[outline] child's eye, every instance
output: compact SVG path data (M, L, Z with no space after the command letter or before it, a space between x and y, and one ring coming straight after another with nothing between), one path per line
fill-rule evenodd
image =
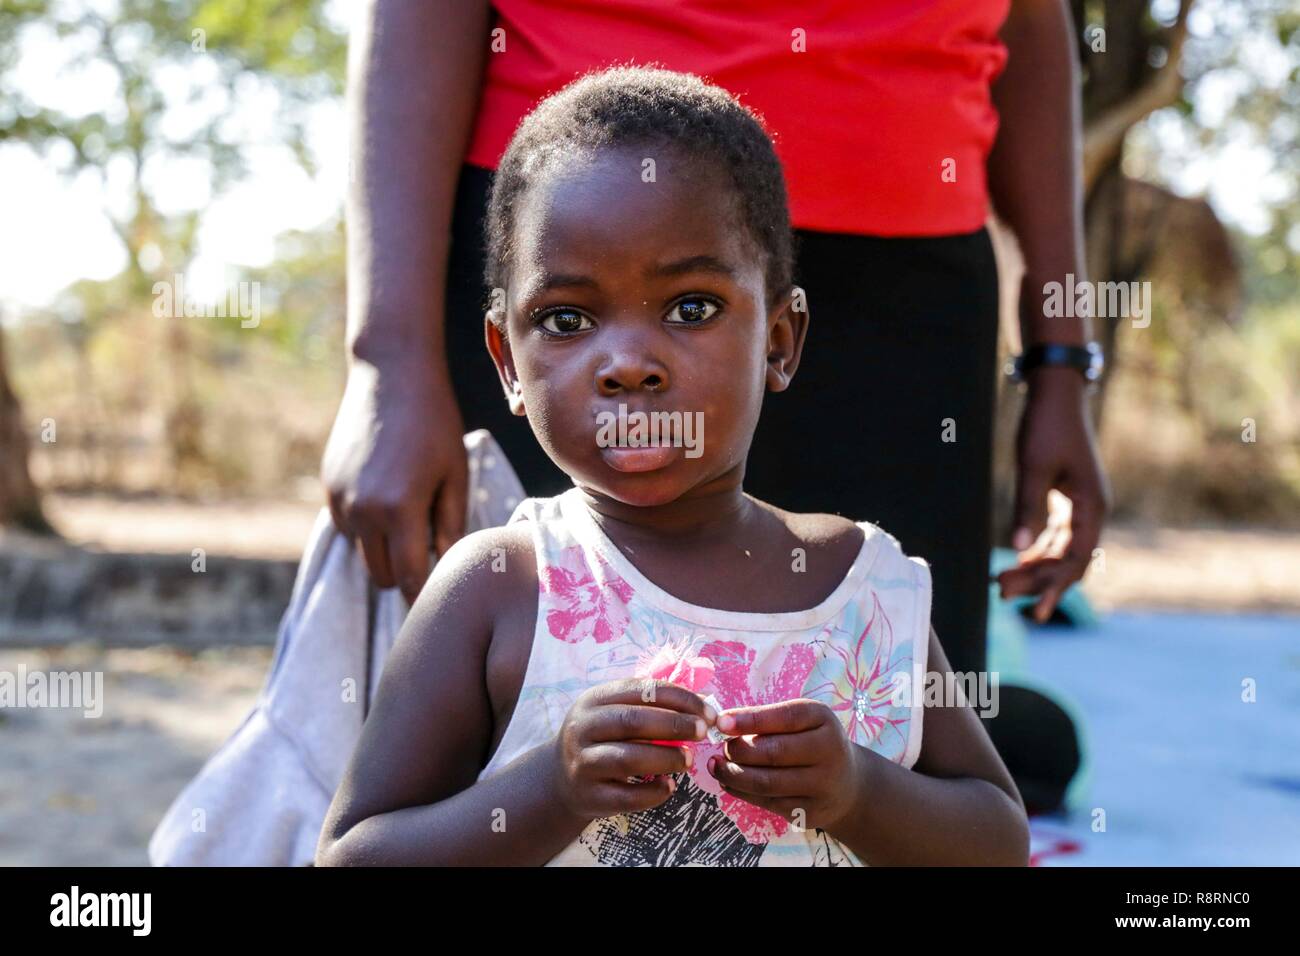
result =
M718 310L718 306L709 300L698 298L681 300L669 313L669 320L675 324L699 324L712 317Z
M536 320L537 324L545 331L551 334L561 335L570 334L582 331L592 326L591 320L577 310L566 308L562 308L545 313Z

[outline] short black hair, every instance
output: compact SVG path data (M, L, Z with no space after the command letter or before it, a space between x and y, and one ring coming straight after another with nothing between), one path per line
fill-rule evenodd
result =
M497 167L486 217L486 281L490 288L503 288L509 268L516 211L525 192L541 173L569 157L584 156L599 148L651 145L670 148L686 156L712 160L731 178L741 219L759 253L765 256L765 284L769 301L787 292L793 283L794 244L782 167L760 117L723 89L692 74L647 67L620 66L586 74L543 100L521 121Z

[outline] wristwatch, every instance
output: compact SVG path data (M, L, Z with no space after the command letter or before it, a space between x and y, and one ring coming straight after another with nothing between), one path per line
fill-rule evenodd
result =
M1097 382L1104 368L1104 358L1100 345L1094 341L1082 346L1067 345L1048 343L1032 345L1022 354L1011 358L1005 369L1006 374L1014 383L1024 383L1027 373L1036 368L1048 366L1069 367L1078 370L1089 384Z

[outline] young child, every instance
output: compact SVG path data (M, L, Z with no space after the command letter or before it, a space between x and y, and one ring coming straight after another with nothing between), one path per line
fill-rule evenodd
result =
M439 562L391 652L356 751L328 812L317 849L318 864L822 865L1026 863L1029 833L1021 799L974 711L965 706L931 707L921 720L924 675L949 668L929 621L929 569L872 524L824 514L793 514L743 493L745 461L765 393L790 386L809 325L802 292L792 285L792 241L781 168L760 122L725 92L690 75L620 67L582 78L544 101L522 122L498 168L488 218L489 285L495 289L484 330L513 413L526 416L547 454L573 479L574 488L554 498L522 501L507 525L462 538ZM658 412L697 424L657 443L607 425ZM845 422L844 441L862 440L855 423Z

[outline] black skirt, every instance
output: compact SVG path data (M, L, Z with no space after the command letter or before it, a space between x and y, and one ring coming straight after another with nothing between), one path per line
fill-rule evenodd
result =
M932 621L955 671L983 670L989 575L992 428L994 415L998 289L996 263L986 230L968 234L930 238L888 238L799 231L795 280L805 289L810 313L809 333L798 372L786 393L768 394L748 461L745 490L792 512L836 512L855 520L869 519L899 539L905 551L930 562L934 586ZM530 495L547 496L565 491L573 483L546 457L525 420L511 415L483 340L484 284L483 222L492 172L466 165L462 172L454 216L447 297L447 348L453 383L467 429L490 429Z

